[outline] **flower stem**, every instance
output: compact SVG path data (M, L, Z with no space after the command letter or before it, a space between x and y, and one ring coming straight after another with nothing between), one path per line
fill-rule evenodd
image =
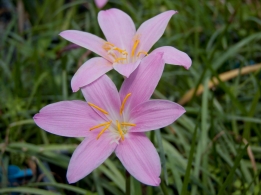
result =
M130 175L126 169L126 195L131 195L131 188L130 190L131 186L131 179Z

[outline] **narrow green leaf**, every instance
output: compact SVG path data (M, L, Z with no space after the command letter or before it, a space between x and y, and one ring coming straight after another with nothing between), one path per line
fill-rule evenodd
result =
M155 133L157 138L157 142L159 147L160 153L161 162L163 169L163 176L166 183L168 186L168 178L166 165L166 161L165 154L162 142L161 134L159 130L156 130Z
M234 164L229 173L225 181L221 187L218 193L218 195L221 195L225 193L226 189L227 186L232 184L231 183L231 182L235 173L236 169L239 167L241 159L243 158L243 156L246 152L246 150L248 146L248 143L244 148L239 151L239 153L236 158L234 162Z
M197 134L197 125L196 125L193 136L192 141L191 148L188 160L187 167L185 175L184 180L182 187L181 195L187 195L188 193L188 191L187 191L190 175L190 173L192 166L193 157L195 149Z

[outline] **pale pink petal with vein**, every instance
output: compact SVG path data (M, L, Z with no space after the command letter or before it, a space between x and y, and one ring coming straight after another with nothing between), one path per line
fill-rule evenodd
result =
M103 48L104 45L106 41L102 39L95 35L85 32L74 30L68 30L61 32L59 35L65 39L71 42L90 50L108 60L112 62L113 62L113 59L107 53Z
M74 100L75 101L63 101L56 103L50 104L41 109L40 112L33 117L34 120L37 125L46 131L58 135L70 137L86 137L89 133L89 128L90 128L96 125L100 122L104 120L96 113L92 110L86 102Z
M115 143L110 143L111 140L107 137L105 132L97 141L95 133L94 135L93 133L89 138L85 138L82 142L76 149L73 154L70 160L67 172L67 179L69 183L74 183L88 175L90 173L105 161L112 153L115 149L117 144Z
M113 68L111 62L108 61L103 58L99 57L95 57L90 59L81 66L78 70L73 77L71 81L71 85L73 92L75 92L79 90L82 87L89 84L97 79L104 74L109 71Z
M86 101L94 104L98 106L103 109L109 113L110 114L106 116L110 116L114 119L118 119L120 117L119 114L120 107L121 103L120 101L119 94L116 87L112 81L107 75L104 75L90 84L86 86L81 89ZM103 118L105 115L99 111L95 109Z
M141 61L142 60L138 60L134 63L122 64L117 64L113 65L113 68L122 75L128 78L133 71L138 67Z
M125 109L124 109L127 113L131 109L135 107L139 104L149 100L157 85L162 74L164 66L164 62L162 58L163 53L156 53L158 54L153 54L149 55L142 60L140 65L139 66L123 83L120 90L120 97L122 102L123 100L128 93L131 93L131 95L127 101L125 105Z
M95 2L96 6L100 9L105 6L105 4L109 1L107 0L95 0Z
M98 15L98 21L101 28L108 42L110 42L114 44L118 47L122 49L125 49L128 53L132 50L131 49L133 42L133 36L135 35L136 31L135 25L129 15L128 15L124 12L118 9L113 8L108 10L102 11L100 11Z
M140 104L133 109L132 110L130 114L131 118L130 117L130 122L136 124L136 126L131 128L129 132L142 132L147 131L154 130L167 126L171 124L176 120L183 114L185 113L185 109L181 106L180 105L170 101L166 100L150 100L141 104Z
M151 54L161 52L165 53L163 55L163 59L165 63L169 64L178 65L185 67L187 69L189 69L192 63L192 61L191 59L186 53L179 50L173 47L169 46L165 46L157 48L151 52Z
M162 13L146 21L142 24L141 25L137 31L136 35L138 36L140 40L140 44L138 48L140 50L142 50L148 52L152 46L156 43L163 34L171 17L176 13L178 12L171 10Z
M160 178L159 178L161 170L160 158L155 148L148 138L142 133L130 133L128 138L127 138L116 148L115 152L117 156L120 160L128 172L134 177L141 182L147 185L156 186L160 185Z

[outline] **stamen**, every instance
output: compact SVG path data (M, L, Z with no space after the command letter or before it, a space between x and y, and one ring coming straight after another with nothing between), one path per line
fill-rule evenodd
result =
M117 119L116 121L118 130L120 134L122 141L124 140L124 135L119 122L118 121Z
M96 139L98 140L100 137L105 131L106 130L110 127L111 121L110 121L108 125L104 128L103 128L99 134L98 135Z
M121 49L117 47L113 47L112 49L118 51L119 53L126 54L127 52L126 51Z
M111 47L115 47L113 46L115 45L109 42L105 42L103 46L103 48L107 51L111 49Z
M89 104L92 108L93 107L102 112L105 114L110 114L108 112L101 108L97 106L96 105L89 102L88 101L88 106Z
M140 54L145 54L147 57L148 53L144 51L139 51L141 52L138 52L137 56L138 58Z
M90 132L91 131L100 127L105 126L111 123L111 121L107 122L94 126L90 128Z
M132 93L128 93L124 99L121 106L120 111L121 116L126 102L129 97L131 94Z
M136 39L133 46L131 54L131 57L133 57L137 47L140 41L137 39Z
M117 59L117 56L112 52L114 51L110 49L107 53L113 57L115 59Z
M116 63L122 60L126 60L126 58L116 58L114 62L115 63Z
M136 124L130 123L121 123L121 125L126 126L136 126Z

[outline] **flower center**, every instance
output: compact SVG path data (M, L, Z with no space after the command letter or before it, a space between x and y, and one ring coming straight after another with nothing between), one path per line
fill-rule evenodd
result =
M114 60L113 64L114 63L121 63L126 64L124 63L134 62L139 58L141 54L147 55L149 54L145 51L141 51L137 52L137 49L140 43L139 37L140 36L136 35L133 40L134 43L133 44L131 52L131 55L129 56L127 51L124 49L122 49L114 45L113 43L107 42L104 43L103 48L104 49L107 51L108 55L112 56Z
M92 127L88 130L92 131L99 128L103 127L101 131L99 133L97 137L97 141L101 136L107 129L111 132L114 137L115 141L118 142L120 138L122 142L123 140L124 142L124 135L127 134L129 127L135 126L137 125L132 123L126 122L122 122L122 120L118 120L112 121L114 120L110 120ZM110 115L109 114L107 111L92 103L88 102L88 105L101 112L106 115ZM131 96L131 93L128 93L123 100L120 109L120 115L122 115L127 99Z

